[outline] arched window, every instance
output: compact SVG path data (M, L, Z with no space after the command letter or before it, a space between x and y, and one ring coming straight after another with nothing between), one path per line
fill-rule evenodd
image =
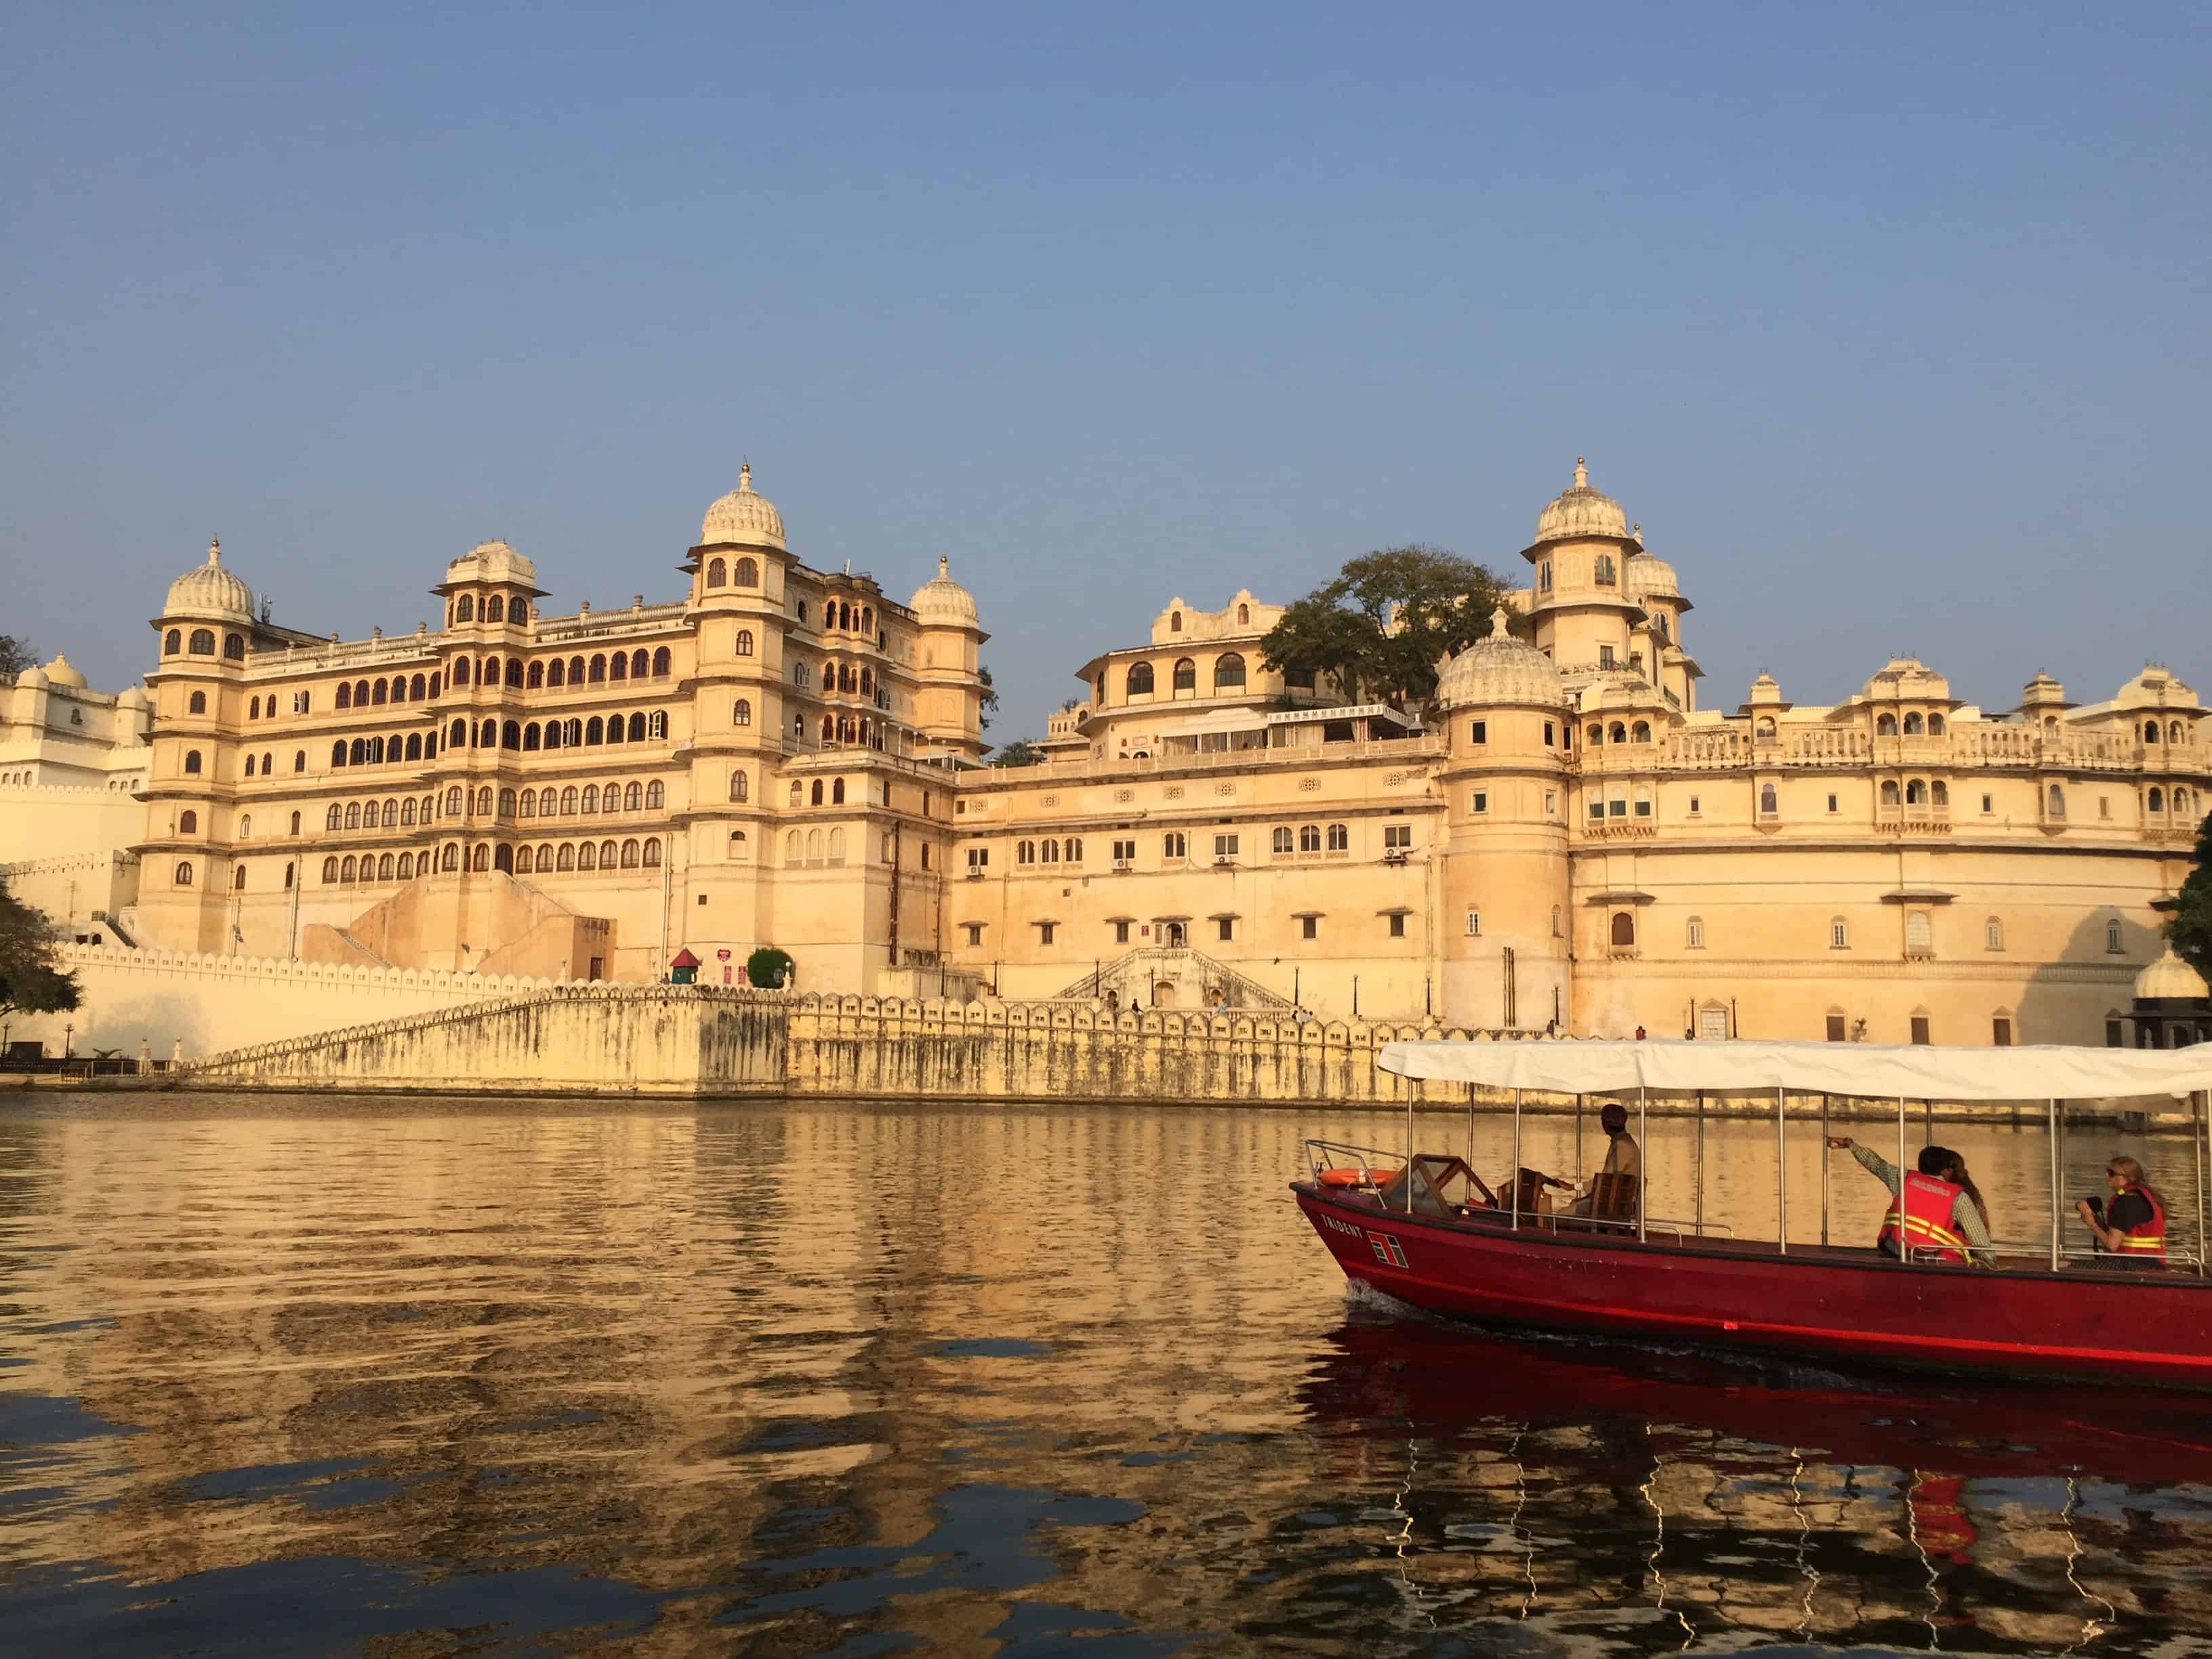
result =
M327 808L325 830L333 831L339 830L343 823L343 809L339 804L333 803Z
M451 669L451 684L457 688L468 685L471 682L471 660L465 657L455 659Z
M1627 742L1627 730L1624 722L1615 721L1609 726L1607 735L1609 741L1614 744L1621 744Z
M417 804L415 798L409 797L401 803L398 822L404 826L411 827L417 822Z
M197 832L197 816L194 811L187 809L180 813L178 823L179 833L188 835Z
M794 663L792 668L792 675L794 684L801 687L805 687L811 684L811 670L808 664L801 660Z
M2058 785L2053 784L2048 787L2046 799L2048 815L2053 817L2063 817L2065 814L2065 802L2063 788Z
M507 720L501 725L500 731L500 746L506 749L518 750L521 748L522 731L520 722L514 720Z
M1771 717L1761 717L1756 723L1755 735L1760 740L1771 740L1778 736L1778 723Z
M1705 927L1701 918L1693 916L1688 919L1686 927L1686 948L1695 950L1702 949L1705 946Z
M1838 916L1832 918L1829 927L1831 949L1848 949L1848 927L1845 918Z
M796 866L801 863L803 857L803 838L800 831L794 830L789 832L786 845L786 866Z
M290 814L289 825L289 834L296 837L301 832L301 814L295 811Z
M486 844L479 843L473 849L470 860L470 868L474 872L481 873L488 871L489 866L489 848Z
M630 661L630 672L632 679L646 678L649 671L650 659L648 653L641 647L632 652Z
M190 695L188 702L188 713L196 714L205 714L207 708L206 694L201 690L194 690Z
M620 867L627 869L638 867L641 843L635 839L626 839L620 847Z
M1341 823L1334 823L1327 826L1327 850L1330 852L1348 852L1348 825Z
M586 684L586 666L584 659L580 654L568 659L567 672L568 683L572 686Z
M501 872L513 873L514 861L511 849L503 844L495 848L493 855L493 868Z
M460 623L472 622L475 618L475 603L473 596L465 593L459 598L454 614L456 622Z
M1881 787L1881 803L1886 806L1896 806L1901 804L1901 796L1899 785L1893 781L1884 781Z
M349 683L341 683L337 688L335 697L335 707L342 710L349 708L352 705L352 688Z
M1178 610L1171 612L1170 623L1170 632L1180 633L1183 629L1183 621L1182 613Z
M821 741L825 744L832 742L836 736L835 722L831 716L826 714L822 718L821 732Z
M457 843L448 843L442 848L440 866L442 872L454 872L459 869L459 849Z
M2178 744L2185 742L2185 730L2183 723L2178 720L2170 724L2168 730L2168 739L2171 743Z
M609 678L612 681L626 681L629 677L629 659L625 653L617 651L612 654Z
M739 698L733 703L732 720L734 726L744 727L750 726L752 722L752 708L748 699Z
M626 725L626 735L628 742L635 743L645 740L646 730L645 717L641 712L634 712L629 715ZM624 723L618 715L610 720L610 741L615 740L615 728L624 726Z
M212 630L202 629L193 630L190 637L190 654L214 656L216 649L215 637Z
M742 658L755 655L755 641L753 632L749 629L741 629L735 633L732 653Z
M1613 913L1610 924L1610 944L1614 949L1633 948L1636 941L1635 919L1632 911L1621 910Z
M1930 786L1931 802L1937 806L1948 806L1949 803L1948 785L1943 780L1936 780Z
M2106 933L2106 949L2108 953L2119 954L2124 952L2122 923L2117 917L2107 921Z
M648 868L658 868L661 863L661 844L659 837L647 837L643 844L642 854L643 866ZM738 840L742 841L744 831L734 832Z
M1155 677L1153 666L1149 663L1140 662L1131 666L1127 672L1126 694L1130 698L1152 696L1155 687Z
M599 862L601 869L617 868L617 844L611 839L599 843Z
M831 803L839 805L845 804L845 781L841 777L832 782Z
M719 587L726 585L727 578L727 568L726 561L719 556L708 561L705 576L705 586L711 587Z
M252 778L256 774L256 758L249 753L245 759L244 775L247 778Z
M534 853L528 845L518 847L514 854L514 872L519 875L532 873L534 869Z
M2000 919L1991 915L1984 921L1985 949L1994 951L2002 951L2004 947L2003 927Z
M2159 787L2154 787L2148 791L2148 811L2154 814L2162 813L2164 808L2164 802L2162 792Z
M1245 660L1240 653L1230 653L1217 658L1214 665L1216 690L1243 687L1247 683Z
M599 811L599 792L597 784L588 784L583 787L580 811L586 814L595 813Z
M630 781L623 790L623 801L624 810L633 811L640 810L643 800L643 789L641 784L636 781Z
M382 821L381 811L378 803L373 800L362 804L362 826L370 829L377 828Z
M2144 722L2142 732L2142 739L2147 744L2156 744L2160 738L2160 726L2155 720Z
M334 884L340 880L340 866L338 859L335 855L326 857L322 865L321 879L325 884Z
M380 678L369 689L368 703L373 706L380 706L386 703L388 695L387 684Z
M201 752L196 750L186 751L184 762L184 772L188 775L199 775L204 768Z
M434 690L426 681L422 673L414 674L409 683L409 696L411 701L423 701L427 691Z
M670 648L664 646L654 650L651 661L651 672L653 678L665 678L672 672L672 657Z
M497 810L500 816L510 817L515 816L517 802L514 792L510 789L502 789L499 792Z
M503 676L504 684L510 689L524 689L525 679L522 661L516 658L509 658L505 661Z
M1924 727L1923 717L1918 711L1906 713L1903 723L1903 732L1906 735L1917 735L1923 733Z
M1172 672L1172 685L1175 691L1194 690L1196 684L1196 672L1194 659L1182 657L1175 663Z
M607 678L607 659L605 654L593 654L589 662L586 677L590 684L603 684Z
M1016 847L1016 864L1021 866L1033 865L1036 861L1036 843L1030 841L1018 841Z
M1279 826L1273 830L1272 836L1272 852L1279 854L1288 854L1293 851L1293 832L1289 826Z
M524 752L533 752L540 750L542 741L542 729L538 723L532 722L523 727L521 748Z
M1897 734L1898 729L1896 717L1893 714L1886 712L1878 715L1875 725L1876 734L1881 736L1893 736Z
M665 787L659 780L654 780L647 784L644 793L644 807L650 811L663 809L665 803Z
M394 878L395 866L394 855L386 852L379 857L377 879L380 881L389 881Z
M758 587L760 581L758 567L756 561L749 557L738 559L735 565L734 585L742 587Z
M577 788L572 785L562 789L560 796L560 811L562 815L574 815L578 810L579 797Z
M226 659L241 661L246 655L245 642L241 635L233 633L225 635L223 654Z
M601 718L595 715L585 722L583 729L583 744L587 746L600 744L604 740L604 723Z
M465 810L465 799L463 790L457 785L448 788L446 796L444 811L448 817L459 817Z
M182 635L180 630L173 629L167 633L165 642L165 651L167 654L177 654L182 648Z
M1907 781L1905 798L1905 805L1927 805L1928 793L1925 780L1913 779Z
M1778 797L1776 786L1771 782L1761 784L1759 793L1759 811L1762 816L1773 816L1778 814Z
M1601 553L1595 556L1594 567L1594 580L1596 585L1603 586L1613 586L1616 577L1615 562L1611 554Z
M1562 922L1562 911L1560 907L1554 905L1551 910L1551 935L1556 939L1561 936Z
M732 802L743 803L748 801L750 797L750 785L749 774L741 770L732 773L729 786L729 799Z
M824 788L823 780L816 779L811 783L810 795L810 805L818 806L824 804Z
M359 866L356 858L351 854L345 856L341 867L341 880L349 884L357 879Z
M1928 731L1930 735L1944 735L1947 730L1945 717L1940 712L1929 714L1928 722Z
M568 677L567 663L562 659L556 658L550 660L547 666L546 683L549 688L561 688L565 685Z
M1926 952L1932 951L1932 921L1927 911L1914 910L1908 913L1906 919L1906 947L1910 951Z
M1651 728L1648 722L1640 720L1634 724L1632 735L1633 741L1638 743L1650 743L1652 739Z
M345 805L343 817L343 828L349 830L356 829L362 826L362 811L361 804L357 802L349 802Z

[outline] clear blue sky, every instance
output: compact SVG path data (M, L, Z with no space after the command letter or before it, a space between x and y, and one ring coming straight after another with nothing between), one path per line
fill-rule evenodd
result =
M2212 10L2173 8L1012 6L125 8L18 7L0 33L5 369L0 396L0 623L115 687L145 669L162 587L219 532L233 564L291 623L320 631L412 628L446 560L494 535L532 556L557 607L673 597L702 512L748 456L809 562L869 570L902 598L945 555L981 600L1009 736L1037 730L1091 651L1131 641L1170 595L1214 606L1241 585L1288 599L1372 546L1427 540L1507 569L1579 453L1683 575L1707 703L1734 706L1762 665L1801 702L1833 699L1906 647L1951 674L1957 694L2003 708L2039 666L2088 700L2156 656L2212 695L2206 387L2212 383Z

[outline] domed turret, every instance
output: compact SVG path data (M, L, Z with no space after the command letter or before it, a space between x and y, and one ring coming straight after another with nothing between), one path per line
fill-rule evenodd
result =
M2132 995L2136 1001L2202 1000L2212 995L2212 988L2197 970L2177 955L2169 941L2161 956L2136 975Z
M705 514L700 538L700 545L732 544L787 550L783 521L775 506L752 489L750 464L742 464L738 488L714 501Z
M535 587L535 563L502 540L492 540L479 544L468 553L449 562L445 580L450 584L479 581L500 581Z
M253 596L245 583L221 563L219 541L211 540L206 562L179 577L169 588L163 612L164 617L201 617L231 621L252 621L253 611Z
M85 689L88 683L83 673L68 662L65 654L58 654L46 668L46 674L51 685L72 689Z
M979 626L979 612L973 595L949 575L949 559L941 555L938 575L924 584L913 594L908 605L923 625L974 629Z
M1583 538L1626 540L1629 536L1628 521L1619 502L1589 485L1586 462L1578 456L1575 471L1575 484L1552 501L1540 514L1534 544Z
M150 700L143 687L133 684L119 693L117 699L118 709L128 711L139 711L151 708Z
M1440 665L1437 696L1439 704L1447 708L1506 704L1557 706L1565 702L1560 675L1552 661L1528 642L1510 634L1509 612L1501 605L1492 612L1491 633Z
M1642 554L1627 561L1625 576L1625 592L1630 599L1639 599L1648 597L1679 599L1680 595L1677 571L1669 562L1650 554Z

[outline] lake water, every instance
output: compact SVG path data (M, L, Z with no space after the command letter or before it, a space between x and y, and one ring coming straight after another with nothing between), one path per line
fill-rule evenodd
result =
M1310 1133L1396 1146L1402 1119L1219 1110L559 1108L173 1096L20 1099L0 1112L0 1647L23 1653L997 1653L1623 1654L1832 1650L2172 1656L2212 1653L2212 1411L1872 1381L1460 1333L1356 1301L1285 1192ZM1942 1127L1970 1158L2007 1237L2039 1237L2047 1193L2041 1131ZM1772 1228L1771 1128L1711 1128L1708 1206L1747 1231ZM2107 1150L2127 1144L2185 1209L2188 1146L2076 1135L2067 1190L2088 1194ZM1887 1195L1841 1154L1830 1188L1837 1238L1870 1238ZM1817 1237L1822 1156L1816 1124L1791 1130L1791 1233ZM1654 1206L1687 1203L1686 1128L1653 1121ZM1529 1123L1526 1161L1571 1171L1567 1125ZM1424 1119L1424 1146L1463 1150L1465 1123ZM1476 1131L1479 1168L1507 1164L1501 1127Z

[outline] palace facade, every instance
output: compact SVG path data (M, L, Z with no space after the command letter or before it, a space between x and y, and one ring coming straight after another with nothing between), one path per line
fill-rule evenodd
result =
M758 944L789 951L805 988L871 994L1108 997L1123 1007L1297 1001L1328 1017L1430 1015L1468 1027L1959 1043L2122 1040L2134 977L2152 962L2212 786L2212 738L2195 691L2157 665L2091 704L2038 672L2010 710L1984 712L1917 659L1892 659L1842 703L1802 705L1762 673L1734 710L1703 708L1678 574L1578 466L1522 551L1531 640L1505 624L1443 665L1436 714L1344 702L1326 679L1267 671L1260 642L1280 611L1243 591L1214 611L1171 600L1142 642L1093 656L1030 768L986 768L979 608L945 566L902 604L867 576L816 570L790 553L781 517L745 477L708 509L677 599L549 615L528 558L489 542L445 568L436 627L350 641L279 627L216 550L172 586L155 629L133 938L170 949L488 973L655 980L688 950L705 982L726 982Z

